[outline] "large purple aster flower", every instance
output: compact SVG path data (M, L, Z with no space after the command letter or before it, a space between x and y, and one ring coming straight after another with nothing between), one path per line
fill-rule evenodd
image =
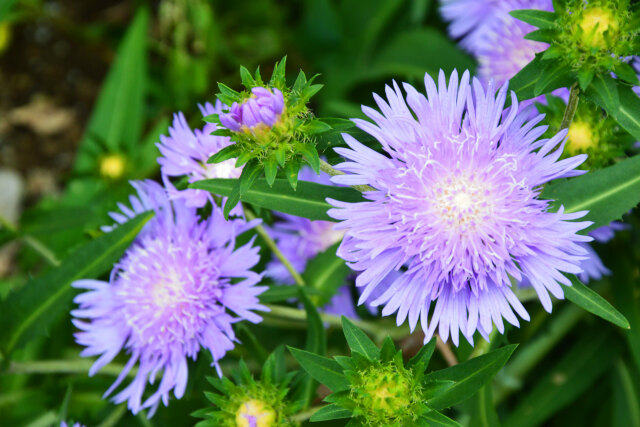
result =
M542 185L554 179L584 173L574 169L586 159L584 155L560 160L566 129L550 139L538 140L548 127L538 125L543 116L528 120L531 112L519 110L515 94L511 95L512 107L503 111L508 88L504 86L496 95L491 83L485 91L477 79L470 85L467 71L460 81L455 70L447 86L444 73L440 72L438 87L429 75L425 75L426 97L406 83L407 101L396 84L386 88L387 101L373 95L382 113L364 106L362 111L376 123L354 120L358 127L376 137L386 154L376 153L345 133L344 138L349 147L335 150L348 160L336 167L347 174L331 178L339 184L372 186L375 190L363 193L367 202L351 203L329 200L337 208L329 210L329 216L343 221L335 228L347 230L338 252L359 274L355 285L364 288L360 301L366 301L389 273L404 267L404 272L371 303L384 306L382 315L396 313L398 325L408 318L413 329L419 318L428 341L438 327L443 341L450 336L457 346L459 331L471 342L475 330L487 336L494 325L503 333L503 318L515 325L519 324L514 312L528 320L528 314L511 289L510 276L518 280L525 276L529 278L544 308L549 312L553 306L549 294L563 299L561 284L571 285L563 273L578 274L586 251L579 244L592 239L576 233L591 223L570 221L583 217L585 213L550 212L550 202L539 199Z
M152 209L155 214L114 268L109 282L93 280L80 280L73 283L74 287L88 290L74 298L79 308L72 311L73 323L81 330L75 334L77 343L86 347L81 356L100 356L88 373L92 376L124 349L129 355L129 361L105 396L116 389L137 363L138 369L132 382L112 399L117 403L128 401L128 406L134 413L149 407L151 416L161 401L167 406L171 390L178 399L184 394L188 375L187 358L196 359L201 347L210 351L217 371L221 374L218 362L234 345L233 323L242 320L258 322L262 319L251 310L265 310L256 297L267 288L255 286L262 276L250 270L259 260L258 249L249 243L235 250L235 236L253 226L241 220L225 221L219 208L214 206L211 216L205 220L199 219L194 208L188 208L180 200L170 203L163 188L151 181L133 183L139 197L131 197L131 209L121 205L122 213L113 213L115 221L121 224L137 214ZM147 383L153 384L160 373L161 377L156 390L143 403L142 399Z
M235 159L231 159L215 164L206 164L209 158L223 148L231 144L230 137L210 135L218 128L215 124L209 123L205 124L203 128L192 131L183 114L180 112L174 115L173 125L169 129L169 137L162 135L157 145L162 155L158 160L166 186L172 199L184 199L188 207L203 207L211 197L210 193L203 190L187 189L179 191L169 182L168 177L187 176L190 183L203 179L218 178L238 178L241 173L241 168L235 168ZM199 106L203 116L222 113L222 103L218 100L215 105L207 103L203 106Z

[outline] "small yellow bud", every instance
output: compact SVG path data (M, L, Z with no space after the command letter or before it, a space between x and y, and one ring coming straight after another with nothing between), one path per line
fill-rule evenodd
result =
M598 138L589 123L581 121L575 121L569 126L567 148L570 154L584 153L590 148L598 144Z
M125 159L122 155L116 154L109 154L101 159L99 169L102 176L109 179L118 179L122 177L124 173L126 165Z
M580 27L583 32L582 41L584 45L601 48L607 47L604 33L607 31L615 33L619 30L619 25L617 21L610 10L598 7L594 7L585 11L579 24Z
M272 407L261 401L256 399L252 399L241 404L236 413L236 425L239 427L274 427L276 424L276 414Z

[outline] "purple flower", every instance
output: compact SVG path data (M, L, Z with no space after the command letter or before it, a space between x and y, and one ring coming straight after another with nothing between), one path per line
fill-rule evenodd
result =
M197 216L196 209L187 207L180 199L170 203L163 188L153 181L133 182L139 197L131 197L131 208L121 205L122 213L113 213L112 217L120 224L139 213L152 209L156 214L145 226L119 262L115 265L109 282L93 280L77 280L71 286L88 290L74 298L79 308L72 311L74 325L81 330L75 334L77 343L85 347L81 356L100 356L89 371L90 377L111 361L123 350L129 355L129 361L112 386L106 391L105 396L112 394L137 363L138 369L132 382L112 399L115 403L127 402L133 413L149 407L151 417L161 400L166 407L172 389L176 398L181 398L185 391L188 375L187 358L196 359L201 347L210 351L216 370L221 374L218 362L234 345L233 323L244 320L256 323L262 319L251 310L268 310L259 304L257 296L267 288L256 286L262 276L250 270L259 260L258 249L249 243L235 250L235 237L255 225L241 220L225 221L219 208L214 205L210 218L202 220ZM161 378L156 390L146 400L141 401L148 381L152 385L160 372Z
M252 130L257 127L262 126L272 127L279 119L284 109L284 98L282 93L279 89L275 88L271 90L263 87L254 87L252 90L252 95L241 104L234 102L229 111L220 115L220 121L223 126L232 131L237 132L245 131L245 129Z
M485 85L492 78L495 82L496 86L500 86L513 77L533 59L536 53L542 52L549 46L545 43L524 39L527 34L535 30L536 28L509 15L509 11L521 9L535 9L549 11L554 11L550 0L507 0L501 2L500 7L493 7L493 17L489 19L481 36L477 38L474 53L479 63L478 76Z
M230 137L210 135L218 128L215 124L208 123L201 129L191 130L183 114L180 112L174 115L173 125L169 129L169 137L162 135L157 145L162 155L158 159L165 184L172 199L184 199L187 206L192 207L203 207L211 197L210 193L203 190L187 189L179 191L169 182L168 177L187 176L190 183L203 179L216 178L238 178L241 173L241 168L235 168L235 159L229 159L217 164L206 164L209 158L223 148L231 144ZM218 100L215 106L209 103L199 107L203 116L222 113L222 104Z
M448 87L442 70L437 85L429 75L425 75L426 97L405 83L406 100L397 84L386 88L387 101L373 95L382 113L365 106L362 111L374 121L354 120L358 127L377 139L386 154L381 154L366 147L347 134L342 135L350 148L335 148L347 161L335 167L347 173L331 178L337 184L373 186L375 190L363 193L367 202L351 203L329 200L334 207L327 213L342 222L335 228L347 230L338 252L359 274L355 285L364 288L359 303L368 299L391 271L403 271L371 304L384 306L382 315L397 313L397 324L408 318L412 329L420 318L426 341L430 339L438 326L441 338L446 341L451 333L452 342L457 345L460 331L470 343L476 330L487 336L495 324L500 333L504 331L503 318L518 327L519 323L514 312L527 321L528 314L511 289L510 279L529 278L544 308L551 312L552 305L549 293L563 299L561 284L571 285L563 273L581 273L579 264L586 254L580 243L590 241L590 237L576 234L591 223L570 221L583 217L586 212L566 213L563 208L551 213L549 201L539 199L542 185L556 178L575 176L584 172L574 169L586 159L585 154L560 161L566 129L549 139L538 140L548 127L537 125L544 116L529 120L530 111L519 109L515 94L511 93L512 107L503 111L508 89L504 85L496 95L492 83L485 90L476 78L470 86L468 71L459 82L457 72L453 71Z
M60 426L61 427L69 427L68 423L64 421L61 421ZM79 423L75 423L70 427L85 427Z
M478 45L478 41L483 38L495 18L497 12L501 10L501 3L505 0L441 0L440 12L445 20L450 22L448 29L450 36L455 39L462 38L460 45L466 50L473 54L477 51Z
M304 218L282 213L277 213L280 220L267 230L277 244L279 249L297 271L301 272L305 270L308 261L341 240L344 235L344 231L335 231L333 227L335 223L327 221L318 220L314 221ZM281 262L275 256L268 264L264 274L279 283L288 284L293 284L294 280ZM299 179L326 185L333 185L328 174L322 172L318 176L310 167L305 167L300 170Z

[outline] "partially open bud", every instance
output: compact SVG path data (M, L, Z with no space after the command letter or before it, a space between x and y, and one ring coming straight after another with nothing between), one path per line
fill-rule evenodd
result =
M606 48L607 44L605 34L606 33L609 39L614 39L618 36L619 26L618 22L610 10L599 7L594 7L585 10L578 24L582 32L582 43L586 48L591 47Z
M284 97L281 91L277 88L269 89L262 87L255 87L251 90L252 96L240 104L234 102L229 111L220 115L220 124L233 132L252 131L257 128L270 128L275 125L282 115L284 107Z

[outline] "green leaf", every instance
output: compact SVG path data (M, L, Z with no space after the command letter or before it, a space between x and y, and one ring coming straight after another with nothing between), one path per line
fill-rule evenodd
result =
M420 349L416 355L412 357L408 364L408 367L413 367L417 365L422 364L426 370L427 365L428 366L436 345L436 338L434 337L425 345Z
M350 389L350 384L344 375L342 369L339 364L335 361L326 357L303 350L287 347L295 359L299 362L303 369L311 375L314 379L328 387L331 391L335 392Z
M619 88L619 93L620 103L617 110L613 111L606 110L623 128L638 140L640 140L640 99L633 91L631 87L621 85Z
M337 419L341 419L350 418L352 414L350 410L340 407L334 404L330 404L321 408L311 416L310 421L313 422L325 421Z
M74 168L76 172L89 173L95 171L96 157L106 152L115 153L119 152L132 153L141 138L144 121L144 98L147 82L146 46L149 14L147 9L143 7L138 10L118 49L116 58L104 82L80 144Z
M302 153L306 161L312 168L316 174L320 174L320 162L318 153L316 149L313 145L309 144L297 144L296 147L299 152Z
M231 210L239 203L241 199L240 190L240 181L235 179L232 187L231 187L226 201L223 210L224 219L228 220Z
M240 198L244 201L260 207L307 218L314 220L320 220L335 221L325 213L331 206L324 199L329 198L350 202L356 202L363 201L361 193L348 187L327 186L305 181L299 181L297 191L292 190L286 180L277 178L271 188L263 178L255 180L254 185ZM228 197L237 182L237 179L210 179L192 183L190 187L209 191L213 193Z
M627 257L616 257L616 259L611 261L610 268L616 272L611 284L616 304L624 315L629 321L631 327L625 333L630 351L639 373L640 371L640 283L634 279L635 259Z
M595 74L593 70L588 68L583 68L579 70L577 75L581 91L585 91L586 90L592 81Z
M380 351L374 343L365 333L352 323L349 319L342 315L342 321L343 331L346 339L352 352L355 351L367 357L368 359L373 361L379 359Z
M560 60L556 61L550 60L547 64L542 73L542 75L537 81L534 88L534 95L538 96L543 93L552 91L554 88L547 90L555 81L565 80L569 77L567 66Z
M534 59L514 76L510 80L509 89L515 91L517 98L519 102L536 97L537 96L534 90L538 84L538 82L543 76L545 69L550 61L545 61L541 60L542 54L538 54ZM547 93L561 87L568 87L573 83L569 75L562 74L558 74L556 79L545 84L545 89Z
M270 285L267 290L259 295L259 298L262 303L269 303L285 301L294 298L298 299L299 293L298 286L288 285ZM312 288L306 288L305 291L310 296L320 296L324 294Z
M490 380L505 364L518 345L512 344L471 359L454 366L438 371L432 372L425 377L425 381L434 380L448 380L455 381L455 384L449 388L443 393L430 399L426 402L429 406L437 410L444 409L459 403L469 398Z
M485 385L473 396L472 408L471 412L472 416L469 427L499 427L500 425L499 419L493 403L492 393L492 389L490 385Z
M236 158L240 154L241 150L235 143L231 145L227 146L222 149L208 159L207 164L217 164L229 159Z
M226 85L222 83L218 83L218 87L220 92L217 96L223 104L230 106L235 102L239 102L238 103L242 101L242 95L238 92L232 89Z
M596 292L583 284L575 276L571 275L570 278L572 286L563 286L564 295L569 300L583 309L624 329L630 329L629 321L607 301Z
M318 299L317 306L324 306L336 292L339 287L345 284L347 276L351 273L351 269L346 265L344 260L336 255L336 251L341 242L337 242L325 251L319 254L308 263L305 269L303 276L304 281L312 288L319 291L323 297Z
M611 115L615 117L614 112L618 110L620 106L620 102L618 90L616 82L612 77L604 75L599 75L594 77L591 84L588 89L586 95L593 100L603 108Z
M555 21L557 17L556 13L539 10L514 10L508 13L517 19L530 24L538 28L543 29L550 29L554 27Z
M586 390L593 385L596 381L609 367L614 358L619 354L620 350L619 340L612 336L610 331L604 329L592 330L584 331L583 338L577 343L571 343L569 352L555 365L543 371L542 378L536 380L533 385L523 388L529 392L522 394L517 404L503 424L506 427L532 427L541 425L550 418L559 410L576 399Z
M586 210L590 211L584 219L595 222L588 230L607 225L612 221L620 218L640 202L640 154L630 158L626 159L612 166L564 181L553 182L545 186L544 191L541 197L545 199L555 200L554 206L564 205L566 213L571 213Z
M295 191L297 188L298 180L298 176L301 164L296 160L292 161L286 162L284 169L286 177L291 187Z
M640 82L636 70L628 63L622 62L618 62L613 70L617 77L635 86L640 85Z
M321 120L316 119L310 121L303 126L300 130L310 135L313 135L327 132L331 130L332 128L330 125Z
M277 161L274 156L268 158L264 161L264 165L265 177L266 181L269 186L272 186L275 180L277 173L278 168Z
M85 244L65 259L61 266L41 276L31 280L16 292L10 295L3 304L3 309L0 313L0 344L5 356L34 338L46 334L50 326L59 316L68 311L74 293L70 283L78 279L95 278L110 270L152 215L152 213L140 215L117 227L113 231Z
M263 170L262 165L255 159L251 159L244 167L241 175L239 179L240 186L239 188L240 196L244 195L251 187L255 181L261 174Z
M298 296L303 305L307 315L306 317L308 325L307 330L305 348L308 351L322 355L326 353L326 334L325 329L319 314L314 304L309 299L304 288L298 288L299 292Z
M256 82L252 75L251 74L244 66L240 66L240 74L242 83L248 91L249 90L256 86Z
M276 63L274 68L270 82L270 86L275 87L282 89L286 86L286 72L285 74L287 56L284 56L280 61Z
M436 411L432 410L421 416L420 418L426 421L430 427L461 427L461 424Z
M628 366L620 358L615 363L615 375L613 378L613 396L614 406L612 427L640 427L640 385L635 377L634 378Z

